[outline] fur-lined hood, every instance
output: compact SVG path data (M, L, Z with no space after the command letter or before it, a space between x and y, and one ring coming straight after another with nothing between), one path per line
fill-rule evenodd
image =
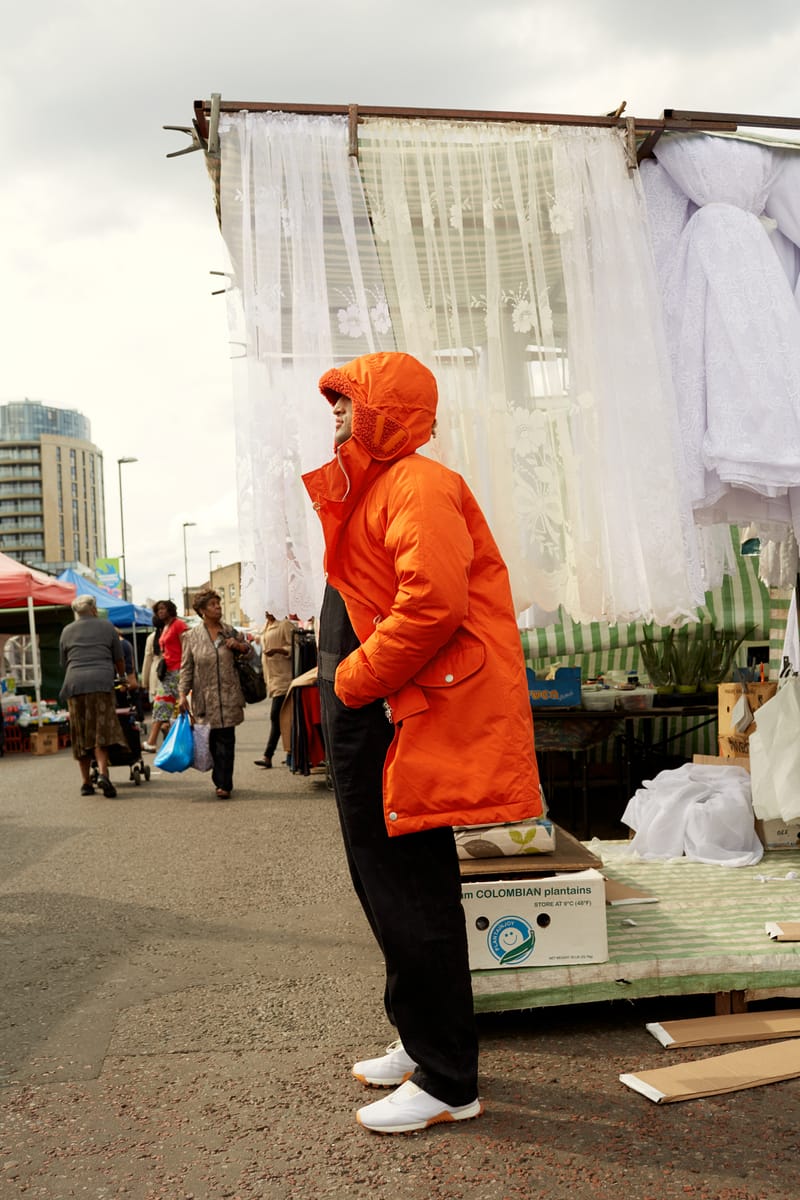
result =
M337 393L346 396L353 401L352 435L373 459L383 462L394 460L417 449L430 439L436 415L438 395L436 381L431 371L411 355L398 352L386 352L366 355L326 372L319 381L320 392L334 405Z

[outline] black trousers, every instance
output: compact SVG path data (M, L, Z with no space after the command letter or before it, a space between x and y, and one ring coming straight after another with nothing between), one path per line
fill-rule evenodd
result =
M386 962L384 1003L388 1019L397 1029L407 1053L419 1064L412 1079L425 1091L452 1106L469 1103L477 1097L478 1042L475 1025L459 867L451 828L442 828L389 838L384 822L382 798L382 766L394 732L379 701L359 709L347 709L334 694L332 674L336 663L358 644L339 594L328 586L321 614L319 641L319 683L323 732L349 868L354 887Z
M217 729L212 729L209 736L209 749L213 759L212 778L215 787L225 791L231 791L233 786L233 773L235 746L235 727L225 727Z
M264 757L269 760L272 758L277 747L280 737L280 712L286 694L272 697L270 705L270 730L266 746L264 752Z

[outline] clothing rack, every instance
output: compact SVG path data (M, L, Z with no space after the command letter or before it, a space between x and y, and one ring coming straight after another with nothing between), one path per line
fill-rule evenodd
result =
M292 677L296 678L317 666L317 651L315 631L295 628L292 632Z
M291 765L294 773L308 775L313 767L321 765L325 758L321 735L321 723L318 688L315 682L309 685L293 688L290 694L292 699ZM293 679L305 675L317 665L317 648L314 630L294 629L292 635L292 657Z

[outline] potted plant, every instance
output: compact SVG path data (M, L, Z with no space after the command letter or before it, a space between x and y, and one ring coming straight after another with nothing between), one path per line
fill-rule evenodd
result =
M701 679L705 677L706 664L708 655L708 642L702 626L697 626L692 633L687 626L678 631L671 644L671 658L672 678L678 694L695 694L699 691Z
M674 689L672 674L672 645L675 631L669 627L661 630L661 639L656 641L646 629L644 629L644 640L639 646L642 661L650 681L658 694L671 694Z
M735 655L740 645L751 636L756 626L751 626L741 635L731 632L712 629L708 645L704 674L701 683L702 689L711 692L715 692L719 684L725 681L730 673Z

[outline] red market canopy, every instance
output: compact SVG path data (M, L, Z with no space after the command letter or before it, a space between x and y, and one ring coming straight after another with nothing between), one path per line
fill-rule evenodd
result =
M34 606L43 605L70 605L75 598L78 589L73 585L59 582L51 576L27 566L0 552L0 609L27 606L31 601Z
M41 691L41 671L38 645L36 635L34 610L36 606L70 605L75 598L77 590L74 585L63 583L0 552L0 611L23 607L27 609L34 668L34 679L37 713L40 713Z

